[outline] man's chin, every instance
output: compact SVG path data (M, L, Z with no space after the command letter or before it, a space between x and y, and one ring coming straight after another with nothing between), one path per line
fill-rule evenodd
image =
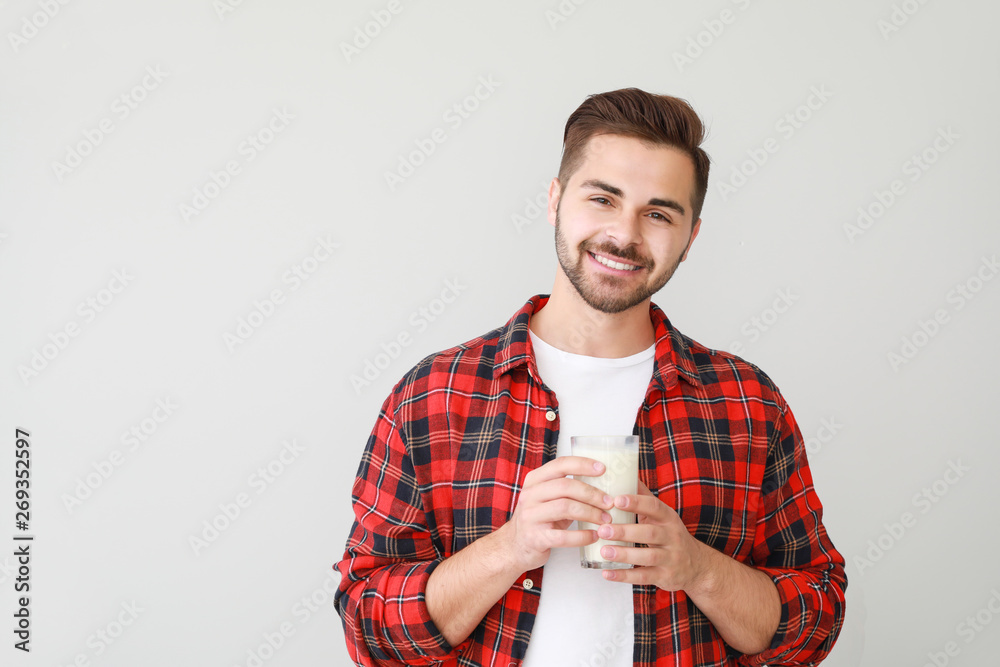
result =
M643 303L649 296L644 292L615 296L595 294L592 292L586 294L578 291L581 297L589 306L600 312L607 314L618 314L626 311Z

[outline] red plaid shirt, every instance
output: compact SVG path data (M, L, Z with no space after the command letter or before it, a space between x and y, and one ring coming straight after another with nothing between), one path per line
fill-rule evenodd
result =
M342 576L335 598L351 656L358 665L519 665L523 659L544 585L543 568L525 572L487 614L468 639L452 648L428 615L424 595L430 573L444 559L509 521L527 473L554 458L560 425L558 400L539 378L528 333L529 317L548 300L542 295L531 298L507 324L469 342L425 358L401 379L385 402L364 451L352 494L356 518L342 560L334 566ZM729 647L683 591L670 593L651 586L634 586L634 665L815 665L828 654L842 626L847 584L843 560L822 525L822 506L814 490L801 432L779 390L759 368L734 356L706 348L678 332L654 303L649 312L655 331L655 367L633 431L641 437L640 480L677 512L695 538L771 576L782 601L780 624L769 648L758 655L744 655Z

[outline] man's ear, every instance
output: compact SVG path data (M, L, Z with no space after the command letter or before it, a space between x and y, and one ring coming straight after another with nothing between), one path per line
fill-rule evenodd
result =
M550 225L555 226L556 222L556 214L561 194L561 185L558 177L554 177L550 183L548 193L548 202L547 217Z
M691 235L689 239L688 244L682 256L681 261L685 261L691 246L692 245L700 230L701 218L700 218L694 223Z

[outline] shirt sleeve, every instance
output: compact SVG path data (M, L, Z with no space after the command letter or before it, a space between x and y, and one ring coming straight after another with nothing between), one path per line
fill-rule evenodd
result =
M425 601L426 582L443 557L434 543L425 516L413 466L393 417L394 393L386 399L365 449L352 492L355 518L342 560L333 567L341 573L341 580L333 600L343 623L349 653L357 665L431 665L455 656L462 650L451 647L431 619Z
M782 400L782 409L770 442L761 495L759 520L751 564L770 576L775 584L781 601L781 615L779 625L769 648L756 655L741 656L740 665L816 665L830 653L843 625L847 582L844 559L831 542L822 523L823 508L814 490L803 439L789 407Z

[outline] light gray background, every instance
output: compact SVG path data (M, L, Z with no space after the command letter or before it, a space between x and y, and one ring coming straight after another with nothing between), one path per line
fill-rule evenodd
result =
M733 349L766 370L783 390L806 438L829 533L849 561L848 621L829 666L924 665L931 653L953 665L990 665L1000 649L1000 620L970 633L966 616L990 622L999 606L995 416L1000 285L988 263L1000 250L995 212L998 90L997 4L988 2L732 2L400 2L400 11L350 60L341 51L387 2L243 2L224 12L210 0L147 3L89 0L65 4L19 1L2 2L0 60L0 267L3 542L12 544L14 428L30 430L33 456L33 652L23 656L5 629L4 664L60 665L82 658L94 665L247 665L269 633L294 630L264 665L347 665L343 631L328 594L351 522L350 485L378 409L395 381L420 358L501 325L531 294L549 292L555 266L551 227L531 207L557 169L565 118L591 93L629 86L686 97L706 121L713 168L701 235L675 278L655 299L683 332L712 347ZM384 178L437 127L447 139L395 190ZM185 220L180 210L232 159L241 169L200 214ZM231 349L224 339L276 288L284 300L247 340ZM216 539L196 553L189 541L243 493L251 501ZM848 226L898 179L905 189L869 228L849 239ZM311 256L319 237L340 245L296 290L282 275ZM275 109L294 116L251 161L240 143L269 126ZM113 127L70 174L56 168L104 119ZM498 84L457 127L443 115L476 91L481 76ZM4 628L12 623L12 545L0 556ZM110 646L95 638L133 601L142 611ZM914 181L906 163L926 150L935 162ZM385 366L367 387L351 386L368 361ZM100 485L71 509L65 502L88 477ZM743 164L771 138L777 148L759 168ZM755 171L735 193L719 191L735 170ZM121 438L131 427L152 433L133 450ZM907 338L920 346L906 363L891 363ZM377 356L403 333L411 336L394 359ZM37 375L21 376L37 352L51 357ZM462 286L452 304L437 303L447 280ZM272 463L291 439L302 450L286 464ZM282 473L262 488L255 471L269 465ZM805 119L790 137L781 119L797 112ZM676 64L691 42L705 44L689 64ZM75 323L80 332L58 349L59 333ZM178 406L158 424L158 399ZM141 101L122 119L120 95ZM830 97L804 110L815 86ZM86 299L105 302L91 320ZM920 328L941 309L944 324ZM123 288L112 276L123 269L131 277ZM422 326L421 307L438 313Z

